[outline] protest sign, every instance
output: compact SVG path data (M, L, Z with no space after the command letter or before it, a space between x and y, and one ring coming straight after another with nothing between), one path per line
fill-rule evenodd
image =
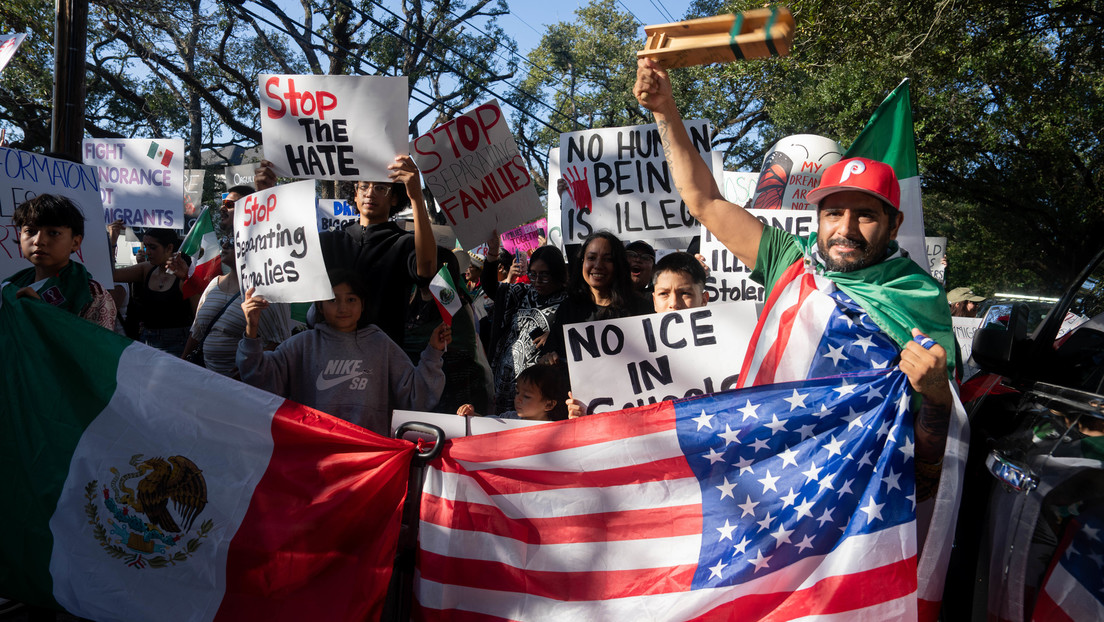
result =
M128 227L183 229L184 224L184 141L179 139L84 139L83 144L83 162L97 168L104 220L107 224L120 219Z
M765 155L755 190L752 207L756 209L777 209L808 210L816 207L806 201L806 193L816 187L824 170L841 159L844 150L837 142L821 136L806 134L790 136L778 141Z
M485 241L494 230L502 232L545 215L531 175L518 149L497 101L490 101L437 127L413 140L410 149L426 183L463 247L469 249Z
M559 164L559 147L554 147L549 149L548 160L548 189L546 197L547 205L547 221L548 225L547 238L548 244L557 247L562 251L564 247L562 232L561 200L558 188L558 183L561 178Z
M186 217L193 218L197 216L202 207L202 199L206 169L185 169L184 174L184 213Z
M389 179L387 168L397 155L406 153L408 94L406 76L262 75L258 77L264 157L272 163L274 172L280 176L298 178L383 181Z
M722 171L722 182L720 186L722 194L726 200L739 206L743 207L747 206L752 197L759 174L747 172L740 172Z
M224 170L225 180L225 187L228 189L234 186L243 185L255 188L255 175L260 163L250 163L246 164L226 166Z
M944 282L946 260L945 255L947 240L945 237L924 237L927 254L929 273L940 283Z
M972 345L974 334L981 325L983 318L952 317L952 325L961 353L961 360L964 362L969 361L972 354Z
M396 409L392 415L391 432L392 438L401 426L407 423L423 423L433 425L442 429L446 439L459 438L531 426L548 422L517 419L505 419L489 416L466 416L418 411L402 410ZM413 442L423 439L428 441L433 440L433 436L427 433L407 430L401 438Z
M703 227L700 251L710 269L705 288L709 295L709 301L724 302L750 300L761 303L765 301L765 291L763 286L749 279L751 271L744 263L740 261L707 230ZM764 225L779 228L798 235L805 236L817 230L817 212L808 210L748 210L751 214L757 217Z
M587 403L587 413L611 411L666 400L721 391L735 387L745 352L756 322L754 305L745 303L716 305L648 315L568 325L564 327L564 339L573 395Z
M545 237L547 226L547 218L542 218L531 223L526 224L504 233L500 235L501 243L501 248L516 256L520 250L524 254L528 255L541 245L541 238Z
M85 216L85 232L80 251L72 257L85 265L94 279L109 290L114 282L107 236L101 220L100 190L96 168L33 153L0 147L0 280L32 265L21 255L18 230L11 221L15 206L40 194L54 194L64 196L72 200Z
M236 201L234 210L235 252L240 288L244 292L256 286L256 295L263 296L271 302L307 302L329 299L333 296L321 252L314 211L304 207L315 204L314 181L304 181L279 186L249 195Z
M25 32L16 34L0 35L0 73L14 56L17 50L26 36Z
M317 215L317 226L319 232L342 230L351 224L359 221L359 213L355 204L351 202L338 199L318 199L316 211Z
M697 223L674 187L656 124L587 130L560 134L560 170L569 187L563 196L562 223L564 244L579 243L595 231L606 229L625 240L650 240L697 234ZM693 145L711 170L710 127L707 121L693 120L685 123Z

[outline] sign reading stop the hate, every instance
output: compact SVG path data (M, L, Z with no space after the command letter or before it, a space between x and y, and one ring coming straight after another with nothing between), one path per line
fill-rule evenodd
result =
M360 180L389 180L387 167L397 155L406 153L408 94L406 76L329 76L260 74L259 81L262 132L265 156L278 176L315 179Z
M497 101L491 101L451 120L416 138L411 145L413 157L433 195L464 249L470 249L484 242L494 230L503 232L546 215L530 175Z

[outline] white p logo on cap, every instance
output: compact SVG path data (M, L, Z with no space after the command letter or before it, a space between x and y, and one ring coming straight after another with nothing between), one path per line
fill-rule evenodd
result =
M865 164L860 160L853 160L846 165L838 183L842 183L850 177L852 173L857 174L862 174L866 169Z

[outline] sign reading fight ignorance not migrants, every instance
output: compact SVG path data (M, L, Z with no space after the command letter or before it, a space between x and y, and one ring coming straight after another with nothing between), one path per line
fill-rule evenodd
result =
M743 357L756 323L755 308L749 304L710 305L704 307L603 321L574 324L564 327L566 354L574 397L587 403L587 413L613 411L671 399L711 393L734 388L742 365Z
M257 287L255 294L262 296L271 302L310 302L333 298L320 248L315 212L301 208L315 203L314 181L304 181L279 186L243 197L235 203L234 225L235 229L235 255L242 292Z
M493 230L504 232L545 215L532 178L521 156L497 101L491 101L451 120L416 138L411 144L411 151L425 181L463 248L470 249L485 242Z
M85 215L85 233L80 252L73 254L71 258L84 264L94 279L108 289L113 282L112 265L107 239L100 224L100 192L96 168L33 153L0 147L0 281L32 265L21 254L18 229L12 223L13 209L23 202L41 194L54 194L68 197Z
M758 303L765 303L765 288L749 278L751 269L736 257L703 226L700 251L710 269L705 288L711 302L752 301ZM782 229L797 235L806 236L817 230L817 212L809 210L747 210L753 215L757 217L764 225Z
M83 162L97 168L104 220L107 224L120 219L129 227L183 229L184 225L184 141L179 139L84 139L83 144Z
M674 187L656 124L587 130L561 134L559 163L562 177L567 183L567 190L562 196L562 236L565 244L578 243L595 231L607 229L623 240L645 240L698 235L698 225ZM708 121L686 121L686 125L693 146L712 171L712 156L710 152L710 127Z
M260 74L259 78L260 112L265 159L272 162L274 171L278 176L313 179L364 180L384 181L389 179L387 168L397 155L406 153L408 94L406 76L329 76Z

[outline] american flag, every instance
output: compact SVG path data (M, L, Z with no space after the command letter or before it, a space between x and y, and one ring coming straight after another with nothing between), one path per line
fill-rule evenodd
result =
M895 365L900 349L875 323L855 301L826 277L812 273L800 262L795 262L780 278L767 300L749 346L741 372L739 386L752 386L873 369L886 369Z
M1057 622L1087 620L1104 620L1104 521L1094 514L1087 514L1071 521L1037 599L1032 618L1035 622Z
M854 620L860 612L872 619L917 619L916 502L913 469L914 446L908 380L896 369L737 390L453 441L428 468L422 499L416 591L418 618L425 620L608 620L791 619L807 617Z

